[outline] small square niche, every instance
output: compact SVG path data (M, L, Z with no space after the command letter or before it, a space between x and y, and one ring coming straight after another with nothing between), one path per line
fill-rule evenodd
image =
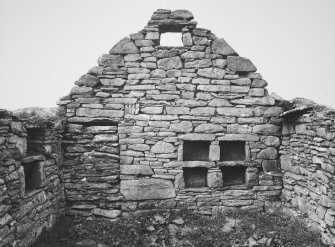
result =
M207 178L208 168L196 167L194 168L183 168L183 173L185 185L185 188L193 188L208 187L207 182Z
M245 141L222 141L219 143L220 147L220 161L242 161L246 160L246 154Z
M25 181L25 191L28 192L38 189L39 189L42 187L44 178L45 177L44 172L44 166L40 163L42 162L31 162L33 163L28 163L23 165L24 169Z
M222 177L223 182L223 186L242 185L246 184L245 183L245 181L246 167L240 166L223 166L225 167L221 167Z
M184 141L183 148L183 160L186 161L208 161L209 159L209 154L210 142L208 141Z

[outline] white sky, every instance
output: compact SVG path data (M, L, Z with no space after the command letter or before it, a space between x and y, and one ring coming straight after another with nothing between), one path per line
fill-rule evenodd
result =
M257 66L258 70L269 83L268 89L287 99L298 97L304 97L335 108L334 90L335 84L333 72L335 63L335 0L179 0L145 0L141 1L81 0L0 0L0 108L14 109L31 106L54 107L57 100L68 93L78 78L96 64L98 58L102 53L107 53L112 46L125 36L139 31L146 25L152 14L157 8L180 9L189 9L194 15L199 27L209 28L217 36L225 39L241 56L249 58Z

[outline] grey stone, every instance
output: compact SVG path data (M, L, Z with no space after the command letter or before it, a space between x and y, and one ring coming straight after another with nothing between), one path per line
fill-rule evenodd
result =
M151 78L165 78L166 76L166 72L164 70L158 69L156 69L152 71L151 74Z
M237 54L233 48L222 38L221 39L215 38L212 44L212 45L211 49L213 53L218 54L225 55L225 56Z
M188 61L192 61L196 59L204 59L206 55L205 52L197 51L188 51L186 52L182 54L181 53L181 58L186 60Z
M262 167L265 172L276 172L278 169L277 165L277 161L275 160L263 160L262 163Z
M185 20L192 20L194 18L192 13L190 11L183 9L177 9L179 10L172 11L169 17L170 19Z
M121 40L115 45L112 48L109 53L112 54L124 54L135 53L139 53L139 51L138 49L132 40L127 37L126 37Z
M82 87L76 86L72 88L70 94L71 95L81 94L85 94L93 92L93 88L89 87Z
M210 82L210 80L209 79L199 78L194 78L196 79L192 79L192 83L195 84L209 84Z
M206 141L211 141L215 139L215 135L213 134L203 134L192 133L188 134L182 135L181 134L180 139L185 140L195 140L193 141L197 140Z
M176 132L186 132L184 133L191 132L193 130L193 126L191 122L187 121L182 121L178 123L173 123L171 124L169 129Z
M209 156L209 160L212 161L219 161L220 157L220 146L218 145L210 145Z
M82 76L75 82L75 85L82 86L93 87L100 83L100 79L95 76L88 74L86 74Z
M122 165L120 166L121 174L130 175L152 175L153 173L152 169L149 166L145 165Z
M198 85L197 88L198 90L212 92L229 92L230 90L230 86L224 85Z
M254 79L252 82L251 87L258 88L263 88L267 86L268 84L265 80L259 79Z
M190 108L186 107L166 107L167 114L176 115L185 114L189 114L190 110Z
M139 110L142 112L148 114L161 114L163 111L163 107L157 106L159 107L154 107L154 106L152 107L144 107Z
M126 62L132 62L141 61L142 59L142 57L138 54L129 54L125 56L124 59Z
M253 127L253 132L259 134L271 135L276 135L280 134L281 127L277 125L269 124L264 124L262 125L257 125Z
M157 40L161 37L160 36L159 32L147 32L146 37L145 35L145 39L148 39Z
M139 40L135 40L135 45L141 47L151 47L155 45L156 44L152 41L154 40L148 40L143 39Z
M208 123L209 124L202 124L200 125L195 128L195 132L209 133L213 133L222 132L224 131L224 128L220 125Z
M96 143L101 142L105 142L109 143L110 142L114 142L118 141L118 137L117 135L105 134L98 134L100 135L96 135L93 139L93 142Z
M261 140L265 145L269 146L278 147L280 145L280 141L279 137L273 136L264 136L260 138L262 139Z
M248 93L250 89L250 87L248 86L231 86L230 89L231 93Z
M178 101L177 99L176 105L180 106L193 107L197 107L206 106L207 104L207 102L198 100L186 99L179 99Z
M236 141L252 141L254 142L259 141L259 137L258 135L250 134L226 134L223 136L218 137L218 140L221 141Z
M209 172L207 175L207 181L208 187L213 188L218 188L223 186L222 173L221 171L217 172Z
M124 63L123 56L119 55L117 55L103 54L98 60L98 65L101 66L107 67L111 66L115 67L116 66L124 66Z
M239 78L241 79L231 80L231 82L232 84L240 86L250 86L251 84L251 80L248 78Z
M289 155L281 155L280 157L280 161L281 167L282 169L293 173L296 174L300 174L301 172L300 173L300 168L299 166L295 166L293 165Z
M237 56L228 56L227 60L228 62L228 69L234 72L255 72L257 69L249 59Z
M120 191L123 196L129 201L136 200L147 200L162 199L175 198L175 190L171 181L162 179L141 179L139 180L122 180L120 184Z
M269 147L265 149L260 151L257 156L257 158L262 159L272 159L272 160L277 158L277 149L272 147Z
M121 216L121 211L119 210L110 210L104 209L94 208L92 211L93 214L96 215L105 217L113 219L118 217Z
M240 108L228 107L225 107L221 108L217 108L217 111L219 115L229 116L244 117L252 117L253 115L253 110L249 108Z
M193 43L198 46L204 45L208 45L208 39L205 37L193 36Z
M125 84L125 80L120 78L110 79L103 79L102 77L101 81L102 85L107 86L123 86Z
M190 112L191 115L202 116L209 116L214 115L215 111L215 108L211 107L195 107L197 108L192 108Z
M167 70L176 69L182 68L182 63L180 57L176 57L178 56L174 57L165 58L158 60L157 64L159 69Z
M260 97L264 96L265 92L266 91L262 88L251 88L249 92L249 96Z
M78 116L94 118L95 117L100 117L117 118L125 116L123 111L115 110L106 110L87 108L78 108L76 111L76 115Z
M165 142L161 141L159 141L151 148L151 152L156 154L159 153L173 153L175 151L175 147L170 143Z
M191 33L187 32L188 33L183 33L182 37L182 41L184 46L192 46L193 42L192 38Z
M185 68L204 68L212 66L212 63L210 59L203 59L201 60L197 60L189 62L185 62Z
M225 74L225 70L217 68L205 68L203 69L199 69L197 73L198 73L199 76L203 76L203 77L215 79L223 79L223 78Z
M231 106L232 106L227 100L223 99L220 99L216 98L212 100L209 104L209 106L216 107Z

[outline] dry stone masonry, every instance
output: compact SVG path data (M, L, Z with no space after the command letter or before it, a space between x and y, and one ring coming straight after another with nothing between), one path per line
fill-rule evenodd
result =
M218 38L208 29L197 28L192 13L186 10L156 10L144 29L120 40L110 51L99 58L98 65L77 80L76 85L68 96L62 98L59 103L66 111L67 123L64 139L64 179L68 213L89 216L103 216L114 218L133 210L156 208L176 208L187 207L209 215L227 208L238 207L245 209L262 209L268 201L279 200L282 187L282 177L278 169L278 151L280 143L282 106L266 91L267 82L256 72L256 68L250 60L241 56L222 39ZM160 46L160 36L167 32L179 32L183 47L172 47Z
M78 79L70 93L58 102L63 118L35 113L13 113L0 109L0 246L28 246L40 233L43 229L52 227L57 216L64 213L83 216L88 218L99 217L114 219L138 210L188 208L206 215L217 215L224 210L238 208L246 210L265 210L274 205L282 205L296 215L305 216L311 225L322 233L323 241L330 245L335 244L334 159L335 155L334 132L334 111L310 104L286 101L275 95L268 95L267 84L250 60L239 55L224 39L216 37L209 29L198 28L191 12L184 10L171 10L158 9L152 16L148 24L140 31L122 39L98 59L98 64ZM161 35L170 32L179 33L183 47L160 46Z
M326 243L331 244L335 244L335 203L334 194L335 188L334 177L335 169L334 165L335 159L335 130L334 126L335 114L334 110L315 107L313 112L297 115L293 112L285 116L283 131L282 144L280 148L281 158L281 166L283 173L284 187L282 193L282 197L283 205L307 216L309 220L310 225L321 232L322 236Z
M5 110L0 109L0 246L29 246L41 232L45 228L51 228L55 222L57 216L63 213L65 204L63 178L61 170L62 159L61 142L61 134L63 130L63 126L61 122L54 122L53 119L46 120L44 115L42 121L38 116L33 114L23 115L19 113L18 116Z

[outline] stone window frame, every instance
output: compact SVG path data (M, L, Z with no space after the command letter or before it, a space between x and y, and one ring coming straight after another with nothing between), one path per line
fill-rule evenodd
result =
M184 190L192 190L220 188L226 188L231 186L224 186L223 183L221 166L245 166L245 183L240 185L233 185L233 187L239 187L241 186L246 187L250 187L249 180L250 180L250 176L247 163L251 163L251 155L249 141L242 138L217 138L214 140L210 141L209 152L209 161L183 161L183 153L184 141L191 141L186 139L181 141L180 139L177 152L177 159L180 163L181 174L178 177L179 182L177 183L179 187L175 189L180 191ZM220 161L220 141L245 141L245 160L241 161ZM204 167L208 168L207 173L207 186L199 188L185 188L185 184L183 172L183 168L188 168L191 167ZM217 177L217 183L210 181L214 181L209 177L212 176ZM177 178L176 176L175 183L176 183ZM200 139L195 141L201 141ZM203 141L208 141L207 139ZM221 182L219 181L221 177Z

